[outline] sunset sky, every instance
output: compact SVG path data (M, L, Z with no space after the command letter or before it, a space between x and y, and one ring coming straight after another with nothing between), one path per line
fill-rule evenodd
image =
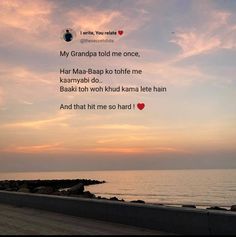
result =
M126 169L174 169L197 168L236 168L236 43L236 1L232 0L211 1L183 0L99 0L95 1L89 0L0 0L0 7L0 171L79 170ZM59 93L59 68L116 68L143 69L143 75L129 76L102 76L103 85L122 85L131 86L138 85L167 87L167 93L106 93L66 94ZM136 104L142 101L146 106L144 110L120 111L65 111L59 109L61 103L68 104L74 103L83 104ZM141 58L67 58L59 57L60 50L93 51L101 50L122 51L139 51ZM121 36L105 37L114 39L115 43L105 43L83 44L79 42L79 31L91 31L123 30L125 34ZM66 28L72 28L77 34L77 38L70 43L64 42L61 38L61 32Z

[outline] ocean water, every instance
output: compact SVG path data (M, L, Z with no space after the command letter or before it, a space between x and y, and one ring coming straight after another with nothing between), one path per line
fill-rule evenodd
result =
M8 180L13 179L17 180L24 179L68 179L81 178L101 180L106 180L105 184L94 185L86 187L86 190L90 191L98 196L107 197L116 197L128 201L141 199L149 203L160 203L170 205L193 204L200 206L209 206L216 205L224 207L228 207L236 203L236 170L220 170L162 170L118 171L105 171L51 172L32 172L12 173L0 173L0 180Z

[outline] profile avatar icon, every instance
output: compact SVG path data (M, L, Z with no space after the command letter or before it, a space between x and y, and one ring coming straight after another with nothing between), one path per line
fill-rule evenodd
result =
M65 35L64 33L64 37L65 41L69 42L72 41L73 37L72 33L70 33L69 29L67 29Z
M67 42L71 42L75 37L75 32L71 29L68 28L68 29L63 30L62 35L63 40Z

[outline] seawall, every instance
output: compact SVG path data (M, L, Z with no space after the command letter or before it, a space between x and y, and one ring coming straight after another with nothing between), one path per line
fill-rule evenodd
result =
M103 200L79 198L55 196L49 195L32 194L15 192L0 191L0 203L8 204L17 206L34 208L71 215L118 223L153 229L171 233L184 234L236 234L236 213L227 211L206 210L177 207L170 207L164 206L122 202Z

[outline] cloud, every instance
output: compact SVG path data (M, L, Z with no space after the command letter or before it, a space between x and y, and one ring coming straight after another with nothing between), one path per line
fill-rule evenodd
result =
M102 30L108 30L107 27L115 20L121 17L121 13L118 11L105 11L99 10L99 11L91 7L84 7L83 9L70 11L67 13L68 17L73 24L73 28L80 30L86 31L91 30L89 31Z
M5 91L4 95L5 99L5 103L11 104L15 103L26 104L30 104L41 101L48 97L47 95L50 94L52 98L58 94L57 90L55 90L55 80L53 79L57 77L56 72L40 72L31 70L25 66L11 65L3 63L0 63L0 76L1 78L0 85L2 88L2 92L0 92L0 98L4 97L3 96L3 90Z
M27 121L23 121L11 123L4 124L0 127L5 128L15 128L13 129L19 128L38 129L39 129L51 126L60 126L64 127L68 126L68 125L67 121L70 116L68 115L60 115L52 118L37 120Z
M4 94L2 89L0 86L0 106L4 105Z
M29 105L33 105L35 103L32 102L23 100L22 102L21 100L22 104Z
M172 85L180 87L192 85L193 83L197 81L198 83L204 81L202 80L207 80L211 79L211 76L209 75L204 74L200 69L200 68L195 65L191 66L180 67L175 65L176 61L177 60L172 60L174 61L168 61L164 63L146 63L144 67L145 70L151 75L149 80L154 81L152 80L158 78L159 84L163 83L164 86Z
M17 29L32 33L36 33L45 25L49 24L49 16L53 10L53 6L52 2L43 0L36 0L32 1L28 0L0 0L0 19L1 27ZM24 37L24 35L21 36Z
M205 22L204 26L200 25L194 28L180 28L176 30L174 39L170 40L170 42L175 44L179 46L181 50L181 54L179 56L179 60L189 57L201 54L205 54L218 49L234 49L236 46L236 32L233 25L229 20L232 15L230 12L220 11L212 11L209 15L209 19Z
M192 56L204 53L206 53L211 50L218 48L221 44L221 40L217 37L212 36L207 33L200 33L192 31L188 31L190 32L180 32L176 33L176 38L170 41L171 42L176 44L180 47L182 51L181 54L181 58L191 57Z
M81 7L80 9L72 10L67 13L67 17L70 21L72 26L77 32L84 31L105 31L112 30L110 31L124 30L125 32L123 38L142 27L149 19L148 12L138 7L139 3L136 3L132 8L124 6L122 9L101 9L94 7ZM97 38L101 38L105 37L103 36ZM111 38L111 36L108 37ZM137 17L138 14L138 19Z
M55 1L39 0L29 1L31 0L2 0L0 3L0 21L1 27L0 31L1 35L5 35L5 37L1 37L0 40L1 46L12 48L10 49L20 50L24 49L26 52L30 52L40 50L47 52L55 51L55 49L59 47L60 43L60 32L62 29L57 21L53 20L53 14L56 14L57 5Z
M51 54L65 46L64 42L60 39L60 35L63 29L70 27L74 29L79 36L81 30L97 30L101 31L110 30L115 30L123 29L125 32L124 36L119 38L119 40L125 37L146 24L149 19L148 12L141 8L140 7L141 0L129 8L125 2L124 7L110 8L104 8L103 2L99 2L103 8L99 8L99 3L89 7L84 4L78 3L79 7L72 7L70 2L62 4L58 1L34 0L35 1L25 0L11 0L13 1L2 0L0 3L0 22L1 26L0 33L8 37L7 41L4 36L0 38L0 45L8 48L6 54L15 49L17 54L22 50L26 50L26 55L31 55L38 52ZM90 44L89 49L96 48L96 44ZM125 45L124 40L120 43ZM105 45L99 44L102 48ZM59 14L61 18L57 18Z
M28 153L32 154L37 153L55 153L63 151L64 149L61 144L62 143L56 143L52 144L47 144L37 145L19 146L10 146L6 148L0 150L3 152L8 153Z
M95 142L98 144L114 144L129 143L129 144L133 142L140 142L145 143L143 142L148 142L153 141L151 142L158 140L157 136L148 135L148 134L136 136L134 135L128 135L128 134L124 136L124 134L114 134L116 135L107 136L109 135L103 136L102 136Z
M125 154L130 153L142 153L145 151L141 148L117 148L111 147L113 148L107 147L97 147L99 148L94 148L82 149L83 152L96 153L127 153Z
M158 147L154 148L136 147L106 147L84 148L79 148L65 147L62 143L58 142L56 143L49 144L31 145L12 145L5 148L0 149L0 152L7 153L18 153L41 154L45 153L50 154L64 153L69 154L80 154L91 153L89 154L96 153L100 154L99 153L103 154L107 153L114 154L121 154L119 153L128 154L170 154L174 153L178 154L179 153L183 154L190 153L183 150L172 147Z
M233 15L230 12L224 11L215 10L211 12L210 17L211 20L210 21L208 24L208 29L211 31L218 30L220 28L224 27L228 27L229 22L230 18Z
M133 130L148 129L148 127L141 125L124 124L123 124L106 124L102 125L99 125L90 127L90 128L101 129L109 129L109 130L111 129L118 130L122 129L127 130Z
M140 147L119 147L121 148L115 147L99 147L97 148L93 148L83 149L80 151L95 153L123 153L127 154L131 153L144 154L151 154L174 153L189 153L184 150L178 149L171 147L158 147L154 148Z
M25 66L21 66L15 65L14 66L6 64L1 63L0 66L1 64L0 74L2 78L1 80L4 81L4 80L8 82L10 81L14 81L14 83L18 82L18 83L26 85L27 84L32 86L32 84L39 84L39 83L45 86L46 85L53 85L54 83L52 79L56 76L56 72L45 72L47 73L39 72L41 73L37 72L31 70Z

